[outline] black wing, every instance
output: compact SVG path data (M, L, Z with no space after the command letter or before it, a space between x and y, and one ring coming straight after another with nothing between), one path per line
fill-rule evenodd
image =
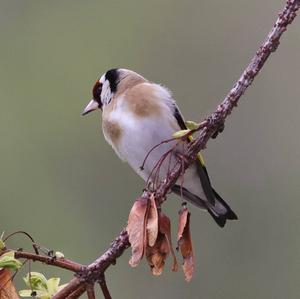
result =
M186 124L185 126L185 122L176 104L174 104L174 116L176 119L178 123L178 124L182 130L187 129Z
M206 196L208 201L213 205L215 204L215 199L214 194L207 171L205 166L202 162L200 158L199 158L196 163L198 175L199 175L200 181L204 192ZM174 102L174 112L173 114L176 119L178 123L178 124L182 130L187 129L185 122L181 113L176 104Z

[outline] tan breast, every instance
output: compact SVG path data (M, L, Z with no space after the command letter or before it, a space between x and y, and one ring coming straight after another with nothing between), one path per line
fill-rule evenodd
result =
M103 119L102 125L104 133L111 141L116 147L118 143L121 138L122 134L122 131L120 127L116 122L108 120Z
M116 107L116 98L113 98L110 104L107 105L103 111L102 118L102 127L105 137L110 144L116 147L117 147L120 140L122 136L122 129L118 123L110 117L110 115Z
M162 109L161 104L158 98L155 94L155 86L149 83L141 83L127 90L122 97L122 95L113 97L110 103L104 107L102 117L102 126L104 135L106 139L114 148L118 153L123 133L123 128L126 127L126 120L127 117L140 118L144 118L158 116L162 113ZM121 125L122 120L125 124ZM131 113L127 113L129 109Z
M147 83L143 83L138 85L137 85L130 89L126 94L124 99L126 102L127 106L135 116L139 117L147 117L161 114L161 107L159 102L155 93L155 89L151 84Z

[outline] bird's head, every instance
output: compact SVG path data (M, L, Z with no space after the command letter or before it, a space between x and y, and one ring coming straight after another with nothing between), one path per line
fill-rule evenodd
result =
M142 76L132 71L125 69L121 69L115 68L117 69L112 69L108 71L100 77L100 79L96 81L92 90L92 95L93 95L92 99L88 104L81 115L85 115L95 110L100 109L102 110L105 105L109 104L112 99L116 94L120 94L124 92L129 88L145 80Z

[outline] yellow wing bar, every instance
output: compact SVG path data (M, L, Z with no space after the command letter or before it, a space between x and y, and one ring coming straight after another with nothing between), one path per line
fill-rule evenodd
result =
M203 156L199 153L198 152L197 156L202 166L205 166L205 164ZM188 137L191 142L193 139L193 138L194 137L190 136Z

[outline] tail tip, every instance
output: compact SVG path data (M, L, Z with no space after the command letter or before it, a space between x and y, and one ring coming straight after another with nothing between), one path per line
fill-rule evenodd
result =
M222 228L225 226L227 220L237 220L238 218L238 216L230 209L227 210L226 214L221 215L223 214L215 215L208 207L208 211L218 225Z
M225 217L229 220L238 220L238 216L230 209L230 211L229 209L225 215Z

